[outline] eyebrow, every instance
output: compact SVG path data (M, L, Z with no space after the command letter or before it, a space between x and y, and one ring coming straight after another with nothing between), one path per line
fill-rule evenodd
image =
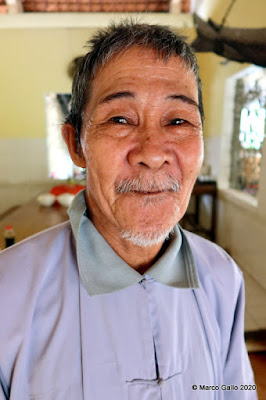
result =
M175 94L167 96L167 99L172 100L180 100L180 101L185 103L190 104L198 108L199 110L199 106L198 103L191 98L185 95L180 95Z
M107 103L113 100L123 98L128 98L135 99L137 95L133 92L127 91L122 91L120 92L115 92L108 95L101 100L99 104L102 104ZM190 104L198 108L200 108L199 107L198 103L191 98L185 95L184 95L173 94L166 97L167 100L180 100L180 101L185 103Z
M102 104L107 103L113 100L123 98L132 98L134 99L136 97L134 92L126 91L120 91L122 92L118 92L112 93L108 95L101 100L99 104Z

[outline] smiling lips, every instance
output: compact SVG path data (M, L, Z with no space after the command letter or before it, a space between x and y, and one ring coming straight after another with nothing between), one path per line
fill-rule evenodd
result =
M147 195L151 195L162 194L168 192L172 192L173 194L173 190L165 190L157 191L159 190L155 191L140 191L134 190L129 192L138 194Z
M169 174L165 174L159 178L159 176L148 179L144 179L139 176L132 179L126 179L122 180L116 184L116 193L122 194L125 193L132 193L148 195L161 194L167 192L178 193L181 188L179 181L175 177L171 177Z

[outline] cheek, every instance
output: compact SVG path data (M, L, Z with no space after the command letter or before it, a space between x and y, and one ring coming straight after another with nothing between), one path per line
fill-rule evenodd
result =
M201 167L203 160L204 151L203 150L203 144L202 140L193 140L195 141L188 142L180 149L179 156L180 164L183 174L183 178L190 178L195 179Z
M85 151L85 155L87 166L87 181L90 188L101 192L105 197L109 197L114 195L114 183L117 179L123 170L124 158L125 157L123 153L118 146L111 141L107 139L105 140L97 141L97 143L91 143L90 146L86 146Z

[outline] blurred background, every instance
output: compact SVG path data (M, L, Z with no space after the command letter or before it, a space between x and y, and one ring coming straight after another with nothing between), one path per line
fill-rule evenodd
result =
M265 135L266 82L266 42L265 27L266 0L155 0L112 2L81 0L0 0L0 248L5 248L4 232L7 225L12 225L16 241L67 218L66 208L56 202L50 207L41 206L36 199L40 193L48 193L55 185L61 193L74 193L83 183L83 171L73 166L61 137L60 130L71 101L71 83L76 58L85 53L84 44L98 28L124 16L135 15L143 21L168 25L182 32L195 45L203 84L203 97L206 118L204 126L205 160L198 180L196 184L188 211L181 223L186 228L203 235L221 245L237 262L244 274L246 285L246 311L245 328L247 345L253 360L261 367L256 372L260 387L260 399L266 399L265 349L266 345L266 154L262 155Z

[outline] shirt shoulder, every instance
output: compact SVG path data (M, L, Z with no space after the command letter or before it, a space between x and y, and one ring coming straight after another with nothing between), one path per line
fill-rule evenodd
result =
M203 283L209 280L217 283L232 284L240 285L243 278L242 272L230 255L226 251L216 244L191 232L185 231L185 234L189 242L192 252L194 256L200 281Z
M4 380L9 386L13 375L22 375L29 370L23 366L25 362L37 366L39 360L44 359L43 364L47 363L46 358L51 356L51 352L46 356L43 349L49 342L53 343L57 337L63 338L64 324L67 315L66 310L70 310L70 315L77 314L79 280L78 275L74 242L70 222L65 222L35 235L1 252L0 257L0 313L1 317L0 336L0 381ZM56 353L51 344L52 353Z
M5 249L0 252L0 268L3 268L7 260L9 265L13 259L15 259L22 254L28 260L34 258L36 255L37 251L29 252L28 249L32 250L43 249L58 240L62 240L64 236L68 235L69 231L71 231L70 221L66 221L64 222L42 231L35 234Z
M243 315L244 301L243 291L244 287L243 276L241 271L232 258L219 246L199 236L189 232L185 232L187 238L189 242L195 261L199 279L200 287L194 291L197 298L201 306L203 314L208 315L209 319L215 316L212 326L217 322L222 336L222 342L228 343L223 346L225 349L230 340L230 334L234 321L236 309L240 307Z
M13 288L20 293L34 283L35 287L41 285L46 276L50 274L59 274L58 264L63 265L63 260L70 257L74 257L74 241L71 228L69 221L63 223L43 231L32 236L6 249L0 253L0 283L1 291L0 298L7 287L11 292Z

